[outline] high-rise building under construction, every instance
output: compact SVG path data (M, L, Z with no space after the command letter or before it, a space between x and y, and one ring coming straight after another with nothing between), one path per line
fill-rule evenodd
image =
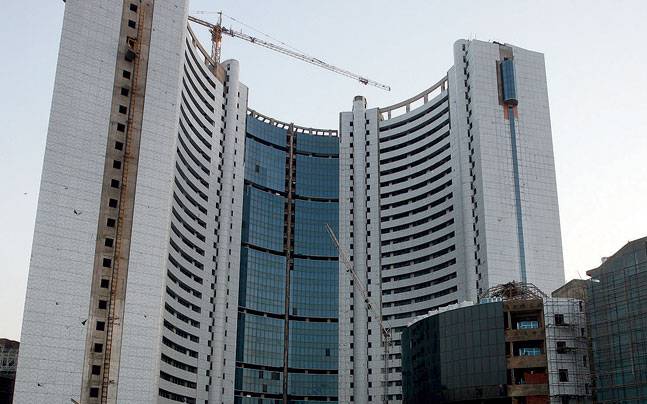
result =
M412 318L438 307L476 298L488 287L512 280L532 283L547 292L561 286L564 278L550 122L543 55L510 45L462 40L454 44L454 64L440 80L421 77L421 83L437 83L411 99L383 108L368 108L364 97L356 97L349 112L342 112L338 129L315 129L267 117L248 108L247 87L239 81L239 63L231 59L215 65L187 23L188 1L67 0L39 197L15 391L15 403L229 403L382 402L385 395L392 404L402 401L399 333ZM328 223L354 266L355 281L338 260L338 251L325 230ZM393 341L386 363L377 313L391 330ZM363 288L374 311L367 310Z

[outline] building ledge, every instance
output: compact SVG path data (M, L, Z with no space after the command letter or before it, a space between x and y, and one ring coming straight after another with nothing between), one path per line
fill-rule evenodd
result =
M508 396L512 397L533 396L548 396L549 389L548 388L548 384L523 384L519 385L508 385L507 388Z
M533 329L511 329L505 331L505 336L506 342L512 342L534 340L545 340L545 328L535 328Z
M508 369L527 368L538 368L547 366L547 359L545 354L534 356L511 356L507 358L507 365Z

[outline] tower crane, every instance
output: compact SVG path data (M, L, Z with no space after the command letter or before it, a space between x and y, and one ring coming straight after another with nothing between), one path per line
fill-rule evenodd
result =
M241 31L236 31L222 25L222 12L219 12L218 22L214 24L193 16L189 16L187 20L209 28L211 33L212 45L212 58L216 64L220 64L222 38L224 34L244 40L248 42L289 56L333 72L356 80L365 85L370 85L387 91L391 90L390 86L375 81L341 68L334 66L319 59L278 45L246 34Z
M388 324L382 321L382 316L376 311L371 302L367 290L355 271L346 252L341 246L331 227L326 222L325 226L328 233L335 245L339 253L339 257L346 269L346 272L350 273L353 278L353 285L357 287L361 293L367 309L375 319L377 319L380 327L381 335L381 341L383 349L384 359L384 389L383 402L388 404L388 386L389 378L388 374L389 368L389 354L392 343L392 331Z

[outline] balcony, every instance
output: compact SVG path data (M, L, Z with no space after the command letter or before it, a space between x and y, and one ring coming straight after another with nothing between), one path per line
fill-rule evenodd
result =
M512 397L533 396L548 396L549 391L548 384L520 384L518 385L508 385L507 388L508 396Z
M545 353L540 355L532 356L507 356L507 369L530 368L539 368L547 366L547 359Z

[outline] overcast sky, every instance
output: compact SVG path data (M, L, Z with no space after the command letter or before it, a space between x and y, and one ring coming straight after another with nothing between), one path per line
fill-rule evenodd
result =
M545 53L546 60L566 272L567 279L581 276L628 241L647 235L647 54L645 50L647 1L532 1L510 0L484 1L385 1L193 0L189 9L223 12L312 55L391 86L392 92L362 86L348 79L232 38L224 38L223 58L236 58L241 63L241 79L250 87L249 107L278 119L312 127L337 128L339 111L350 110L354 95L366 95L370 107L390 105L418 93L440 79L453 63L452 44L458 38L496 40ZM3 2L0 23L1 60L0 67L0 190L0 337L19 339L40 177L64 6L63 1L28 0ZM224 20L234 28L241 28L240 23ZM201 15L207 19L215 19L216 15ZM245 32L258 35L244 26Z

